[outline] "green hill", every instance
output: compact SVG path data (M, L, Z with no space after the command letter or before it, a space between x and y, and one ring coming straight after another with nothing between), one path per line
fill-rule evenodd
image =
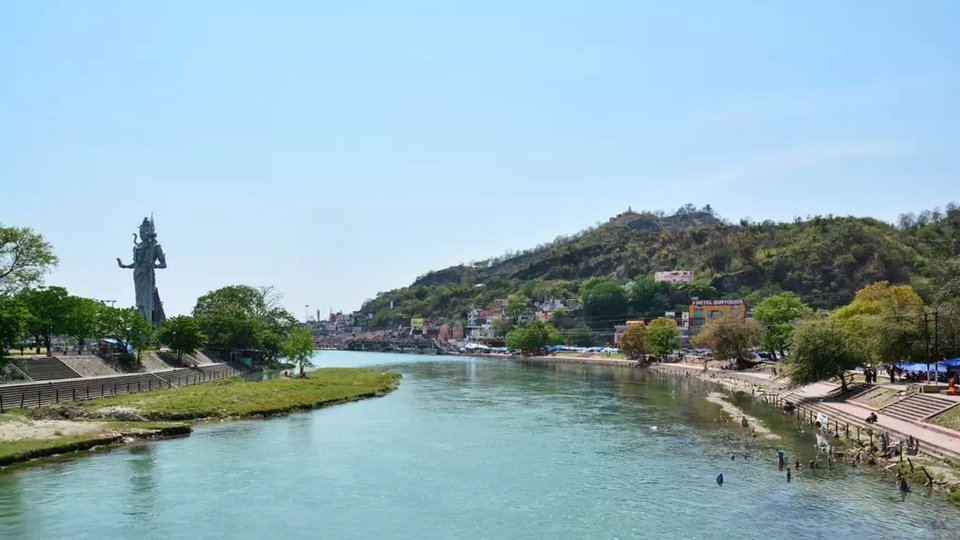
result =
M381 328L405 323L412 317L451 322L464 319L471 308L486 308L496 299L520 292L532 300L576 297L582 281L603 276L624 283L645 278L660 270L683 269L695 271L702 294L704 284L712 285L718 298L746 298L748 305L779 291L793 291L814 307L832 308L849 302L860 287L882 280L913 285L922 296L930 294L930 281L938 276L946 259L960 255L960 213L952 203L944 213L924 211L919 217L904 215L898 227L872 218L821 216L789 223L762 222L732 224L716 217L709 206L699 210L688 205L673 215L628 212L612 219L607 223L521 253L429 272L407 287L382 293L362 305L360 313L374 313L373 326ZM678 308L689 301L690 294L671 294L665 305ZM632 314L644 314L663 305L647 306L641 298L631 304Z

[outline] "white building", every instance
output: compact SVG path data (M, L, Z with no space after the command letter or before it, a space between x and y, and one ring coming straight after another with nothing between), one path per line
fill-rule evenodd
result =
M690 284L693 280L693 272L685 270L673 270L669 271L655 272L655 282L684 283Z

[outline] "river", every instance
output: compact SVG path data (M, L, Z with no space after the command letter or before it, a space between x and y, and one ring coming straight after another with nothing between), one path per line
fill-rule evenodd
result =
M743 398L749 413L769 423L784 439L769 441L752 438L736 425L717 422L719 407L706 401L707 384L649 373L643 370L573 365L547 366L492 359L335 352L324 352L315 359L320 366L376 366L403 372L401 387L388 396L269 420L233 422L198 427L189 438L138 444L68 460L0 473L0 539L268 539L272 538L407 539L509 538L525 539L626 538L744 539L841 538L957 538L959 511L919 487L902 501L893 482L873 469L836 465L832 469L800 470L789 484L774 462L778 446L805 463L815 456L813 437L799 432L787 416ZM714 480L720 471L726 477L722 488Z

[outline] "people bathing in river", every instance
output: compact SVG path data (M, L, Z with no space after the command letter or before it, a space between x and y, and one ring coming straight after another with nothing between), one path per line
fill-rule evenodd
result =
M777 454L778 456L778 466L782 469L785 464L785 454L782 450L778 450Z
M719 473L716 479L717 484L720 486L722 486L724 481L724 477L722 473L723 472Z
M787 467L786 472L786 478L788 483L791 482L792 478L791 468Z

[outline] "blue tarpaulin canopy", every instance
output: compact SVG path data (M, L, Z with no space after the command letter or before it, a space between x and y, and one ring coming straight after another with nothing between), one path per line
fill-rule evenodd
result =
M897 364L897 367L907 372L931 372L935 371L940 373L946 372L945 362L941 362L937 364L932 363L928 365L923 363L903 363Z

